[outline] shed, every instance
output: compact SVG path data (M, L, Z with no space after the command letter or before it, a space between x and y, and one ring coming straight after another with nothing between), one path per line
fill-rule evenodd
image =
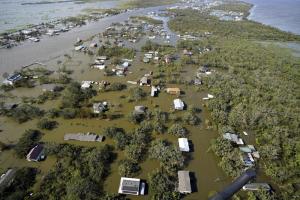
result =
M159 89L158 87L152 86L151 89L151 95L152 97L156 97L158 95Z
M167 88L166 91L168 94L176 95L180 95L181 91L180 88Z
M190 178L189 171L178 171L178 182L179 180L178 187L178 191L181 193L192 193Z
M186 138L178 138L179 147L180 151L187 152L189 152L190 151L188 139Z
M185 106L184 102L180 99L176 99L172 102L174 103L174 108L177 110L183 110Z
M140 179L132 178L121 177L118 193L123 194L135 195L139 195L140 193L140 185L141 181Z

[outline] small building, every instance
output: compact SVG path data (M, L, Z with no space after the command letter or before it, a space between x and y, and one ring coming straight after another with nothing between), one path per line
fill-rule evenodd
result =
M243 141L238 135L227 132L224 134L223 133L223 138L235 143L239 145L243 145L244 143Z
M33 147L30 151L27 156L27 160L29 161L33 161L37 162L43 159L44 159L44 149L42 145L40 144L36 145L34 148Z
M177 110L184 110L185 105L183 101L180 99L176 99L173 101L174 105L174 109Z
M97 114L103 113L104 112L108 110L108 103L106 102L101 102L97 103L94 103L93 106L93 112Z
M141 190L140 184L141 186L141 181L140 179L132 178L121 177L118 193L121 194L138 195L140 194L140 188Z
M195 78L194 81L194 85L202 85L203 83L201 79L197 78Z
M181 193L192 193L190 178L189 171L178 171L178 182L179 180L178 187L178 191Z
M134 111L135 114L145 114L146 110L146 107L144 106L135 106Z
M188 139L186 138L178 138L179 147L180 151L185 152L189 152L190 151Z
M141 78L140 81L140 86L147 85L147 86L151 84L151 80L147 77L145 76Z
M152 86L151 89L151 95L152 97L156 97L157 96L159 91L159 87Z
M66 141L70 140L74 140L88 142L102 142L103 140L103 136L94 134L92 133L72 133L68 134L65 134L64 139Z
M150 59L146 57L144 57L143 60L144 63L149 63L150 61Z
M181 92L180 88L167 88L166 91L168 94L176 95L180 95L181 93Z
M17 82L23 79L24 78L20 75L22 74L16 73L12 75L8 77L8 78L3 81L3 84L9 85L13 85Z
M81 85L81 89L86 89L91 87L92 81L82 81Z

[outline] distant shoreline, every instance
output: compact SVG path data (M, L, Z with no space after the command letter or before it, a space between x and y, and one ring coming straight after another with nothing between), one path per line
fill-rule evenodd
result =
M296 26L289 21L286 21L283 25L283 22L279 23L276 20L278 19L274 19L270 17L272 16L267 16L263 14L265 12L257 13L257 9L260 9L259 4L256 3L251 0L242 0L243 2L248 3L252 5L252 7L249 11L249 15L247 17L248 20L250 20L261 23L268 26L273 26L271 27L277 28L283 31L291 33L296 35L300 35L300 29L295 29ZM274 16L278 16L279 12L274 12ZM297 18L297 16L294 17ZM268 20L269 18L269 22Z

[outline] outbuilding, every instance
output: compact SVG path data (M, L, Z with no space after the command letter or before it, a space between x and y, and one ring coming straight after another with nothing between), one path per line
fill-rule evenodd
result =
M188 139L186 138L178 138L179 147L180 151L185 152L189 152L190 151Z

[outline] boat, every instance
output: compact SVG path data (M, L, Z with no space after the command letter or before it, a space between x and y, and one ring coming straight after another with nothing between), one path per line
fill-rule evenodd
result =
M268 191L272 189L271 188L269 184L265 183L252 183L244 185L242 189L245 190L253 191L262 190Z

